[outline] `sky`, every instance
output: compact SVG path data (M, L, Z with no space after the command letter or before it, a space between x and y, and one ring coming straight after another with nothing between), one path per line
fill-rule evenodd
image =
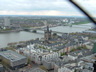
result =
M82 12L81 12L72 4L67 0L0 0L0 15L40 15L55 16L84 16ZM96 5L96 0L73 0L77 2L82 6L89 12L94 16L96 16L96 7L95 3Z

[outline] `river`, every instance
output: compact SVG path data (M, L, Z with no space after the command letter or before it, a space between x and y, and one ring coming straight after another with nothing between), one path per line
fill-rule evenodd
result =
M60 26L52 28L49 28L53 31L62 32L66 33L70 33L75 32L73 33L77 32L81 32L89 29L94 26L92 23L88 23L88 24L74 25L72 27L66 26Z
M21 32L17 32L7 33L0 33L0 48L5 47L6 47L8 43L14 42L25 41L38 38L40 39L41 38L45 36L43 34L35 33L34 33L22 31ZM67 33L76 32L81 32L89 29L93 26L90 22L89 24L75 25L74 25L71 27L65 26L61 26L50 28L52 31L55 31ZM39 32L40 32L40 31L39 30Z
M8 43L14 42L25 41L38 38L42 38L44 36L42 34L38 34L29 32L22 31L20 32L5 33L0 33L0 48L5 47L6 47Z

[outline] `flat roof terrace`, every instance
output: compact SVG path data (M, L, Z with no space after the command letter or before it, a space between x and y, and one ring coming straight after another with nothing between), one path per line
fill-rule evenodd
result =
M26 57L19 54L11 50L7 50L7 51L0 52L0 56L1 56L8 60L12 62L20 60L26 58Z

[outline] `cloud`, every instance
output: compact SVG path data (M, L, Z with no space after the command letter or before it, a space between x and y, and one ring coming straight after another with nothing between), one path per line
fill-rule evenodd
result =
M75 7L73 7L75 6L67 1L69 0L1 0L0 3L0 14L2 15L6 14L11 15L15 14L14 15L20 14L18 15L22 14L20 15L24 14L23 15L25 14L26 15L32 14L30 15L60 15L58 14L63 15L69 15L67 16L72 15L70 16L74 15L78 15L82 16L82 12L81 14L78 9ZM83 3L83 0L80 0L81 3ZM85 6L87 7L90 6L86 4ZM92 10L93 14L95 12L96 13L95 9L93 12ZM89 8L90 10L90 7Z
M24 11L26 12L22 11L21 12L9 11L0 11L0 14L5 15L46 15L53 16L51 15L56 16L82 16L84 15L77 12L74 13L74 12L69 13L71 12L60 11L50 10L51 11L47 10L43 10L45 11L36 11L28 12Z
M76 12L76 9L72 7L71 2L69 5L68 1L64 0L66 1L62 0L4 0L0 1L0 10L4 10L11 11L11 10L18 11L36 11L49 10L57 10L59 11L62 10L60 11L64 10L62 11L67 10L69 11L69 8L71 10L75 10Z

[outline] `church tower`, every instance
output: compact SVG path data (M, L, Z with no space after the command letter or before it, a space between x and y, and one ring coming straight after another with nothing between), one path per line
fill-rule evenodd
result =
M44 39L46 40L50 40L51 38L51 30L49 30L49 26L47 24L47 30L44 31Z

